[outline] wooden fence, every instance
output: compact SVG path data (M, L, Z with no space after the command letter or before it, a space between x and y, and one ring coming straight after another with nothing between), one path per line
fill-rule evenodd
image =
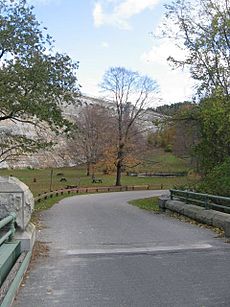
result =
M70 188L57 190L49 192L45 192L35 197L35 202L39 202L46 199L63 195L75 194L90 193L114 192L131 191L146 190L150 190L163 189L163 185L162 184L160 185L143 185L123 186L115 186L95 187L86 187Z

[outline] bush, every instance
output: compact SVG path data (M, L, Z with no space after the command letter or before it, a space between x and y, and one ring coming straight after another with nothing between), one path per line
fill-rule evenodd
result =
M229 158L225 160L225 162L213 168L212 170L205 178L201 183L196 186L196 190L200 192L203 192L216 195L220 195L230 197L230 158Z
M164 151L167 152L172 152L172 146L173 145L169 144L165 147Z

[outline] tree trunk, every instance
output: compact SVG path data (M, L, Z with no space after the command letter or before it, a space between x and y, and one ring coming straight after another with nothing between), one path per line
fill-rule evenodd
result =
M87 163L87 167L86 174L88 176L90 176L90 163Z
M93 163L92 166L92 174L91 175L92 179L95 178L95 169L94 164L96 163Z
M119 145L119 149L117 155L117 159L118 163L117 161L116 172L116 186L121 186L121 179L123 163L124 151L124 143L120 143Z
M122 168L122 164L120 160L119 160L117 164L116 175L116 186L121 186L121 180Z

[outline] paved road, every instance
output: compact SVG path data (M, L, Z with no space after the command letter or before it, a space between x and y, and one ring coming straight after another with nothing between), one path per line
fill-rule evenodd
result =
M163 214L153 214L127 204L127 200L157 195L163 191L142 191L78 196L63 200L51 209L43 213L43 222L47 227L40 232L39 239L49 243L50 251L49 257L40 259L31 272L25 286L21 288L13 307L49 307L53 306L68 307L76 306L83 307L116 307L120 306L145 307L159 306L192 307L230 306L230 244L226 244L223 239L216 238L214 233L209 230L178 221Z

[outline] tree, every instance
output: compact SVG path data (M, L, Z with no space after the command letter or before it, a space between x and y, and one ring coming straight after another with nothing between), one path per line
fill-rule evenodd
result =
M191 104L190 106L186 105L179 110L175 115L168 120L168 125L174 127L175 131L175 135L173 143L173 150L177 155L182 156L190 155L191 159L191 163L194 167L196 165L198 171L204 175L208 174L215 166L224 162L230 155L230 102L226 97L220 96L215 96L213 97L202 98L199 104Z
M0 130L0 163L10 160L14 161L18 159L18 157L24 154L25 153L34 153L32 152L39 150L37 149L47 148L49 145L49 143L44 141L45 142L39 142L37 138L31 139L25 136L21 135L14 134L12 131L4 127L5 128Z
M175 103L168 105L162 105L157 107L155 111L158 113L168 116L172 116L176 115L178 111L179 111L183 108L188 108L193 105L192 104L192 103L188 101L184 101L184 102Z
M228 156L224 162L219 164L214 167L211 171L205 178L203 181L197 184L196 189L200 192L211 194L224 196L229 197L230 193L230 159Z
M182 157L190 157L190 162L191 166L197 166L197 160L194 154L194 150L197 144L200 140L200 127L198 117L196 117L196 113L199 112L199 108L195 105L191 106L189 109L181 110L174 116L172 120L172 124L174 127L175 132L173 144L173 151L177 156Z
M42 30L40 25L33 13L33 8L26 3L26 0L16 0L6 1L0 0L0 98L0 122L4 124L7 120L16 124L22 122L35 126L46 125L56 131L65 131L69 128L70 124L62 115L62 111L63 105L74 102L76 96L79 92L75 71L78 67L78 63L74 63L68 55L52 52L53 42L50 36L44 34L45 29ZM35 150L44 146L48 142L38 139L34 140L27 136L17 136L8 132L5 135L1 134L0 147L4 148L5 155L2 159L8 158L10 153L15 154Z
M102 169L104 174L109 174L115 171L116 170L117 160L117 149L115 145L111 145L106 147L103 153L102 157L97 165L100 169ZM141 160L137 158L139 157L140 152L137 150L141 148L135 143L131 144L127 144L125 157L123 161L123 167L122 171L126 171L132 169L136 169L134 168L141 164Z
M209 96L214 93L218 92L224 95L229 95L230 85L230 23L230 4L229 0L195 0L191 1L187 0L178 0L166 6L166 18L164 34L174 39L178 46L185 51L185 59L176 59L170 56L168 60L176 65L176 67L189 67L192 77L199 82L198 92Z
M186 119L188 125L192 130L194 138L193 151L198 159L200 171L206 176L217 165L224 162L226 158L230 155L229 125L230 111L229 105L230 99L230 59L230 4L229 0L221 0L217 1L211 0L178 0L166 6L166 22L169 26L165 23L166 29L163 34L174 38L178 46L185 51L185 55L183 59L177 59L170 56L168 60L177 67L188 67L194 80L198 81L199 104L191 110L187 112ZM182 122L184 118L178 118Z
M202 172L205 174L209 173L215 166L220 164L224 162L230 155L230 101L223 97L213 97L209 98L202 100L199 106L198 118L198 122L200 131L200 138L199 142L195 148L196 155L199 159L201 167Z
M102 156L105 148L110 143L112 130L112 124L109 110L105 107L99 104L87 104L81 108L80 112L74 119L77 128L74 132L73 138L69 141L73 144L69 144L69 147L76 159L76 155L79 162L86 163L87 169L87 176L89 176L92 170L92 175L94 175L94 168Z
M116 120L116 127L115 131L116 135L116 185L121 185L121 176L127 151L127 145L130 144L130 140L136 133L135 125L141 118L144 114L147 103L153 99L152 94L157 91L157 86L155 81L146 76L142 76L137 72L132 71L122 67L114 67L107 70L104 75L103 80L100 87L108 94L110 99L112 99L114 107L114 117Z

